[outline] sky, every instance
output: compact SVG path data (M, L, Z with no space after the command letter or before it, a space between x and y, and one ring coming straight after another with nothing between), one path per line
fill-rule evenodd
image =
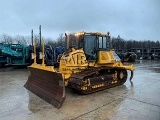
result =
M83 31L88 32L97 32L106 33L109 31L112 37L116 37L120 34L120 37L125 39L142 40L156 40L154 41L160 40L160 0L0 0L0 34L7 34L13 36L19 35L26 36L31 36L31 31L33 28L34 34L39 34L39 24L42 28L42 36L49 37L54 39L58 38L60 34L64 34L67 30L70 34L71 33Z

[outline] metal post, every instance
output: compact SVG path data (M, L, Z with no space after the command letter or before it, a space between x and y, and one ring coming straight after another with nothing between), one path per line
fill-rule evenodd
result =
M34 66L36 63L36 41L34 41L34 51L33 55L34 59Z
M31 36L32 48L32 53L34 51L33 44L33 28L31 32Z
M39 27L39 31L40 39L39 37L40 41L40 53L41 51L41 46L42 48L41 43L41 24Z
M42 66L46 65L45 64L44 59L44 39L42 39Z

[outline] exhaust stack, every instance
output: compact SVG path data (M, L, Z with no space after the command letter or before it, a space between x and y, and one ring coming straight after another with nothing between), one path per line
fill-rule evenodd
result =
M69 33L67 31L65 34L65 40L66 46L66 50L69 49Z

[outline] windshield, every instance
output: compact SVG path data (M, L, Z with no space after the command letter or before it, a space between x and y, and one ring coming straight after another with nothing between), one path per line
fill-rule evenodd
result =
M86 34L84 39L85 41L85 48L84 48L86 53L93 54L93 52L95 45L96 36L87 35Z

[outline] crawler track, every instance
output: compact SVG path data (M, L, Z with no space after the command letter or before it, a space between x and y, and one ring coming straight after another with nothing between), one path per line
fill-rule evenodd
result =
M125 83L127 79L127 70L123 69L112 68L104 67L99 67L97 68L90 68L83 71L79 73L73 74L69 80L68 86L75 91L81 94L88 94L102 90L113 87L121 85Z

